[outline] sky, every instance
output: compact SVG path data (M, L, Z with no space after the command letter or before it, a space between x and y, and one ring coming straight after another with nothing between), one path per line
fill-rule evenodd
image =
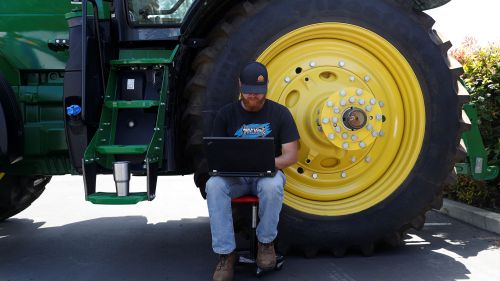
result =
M477 39L480 45L486 45L491 42L500 43L500 0L454 0L441 7L426 11L430 15L436 20L436 24L434 28L447 37L451 41L454 46L459 46L464 40L466 36L471 36Z

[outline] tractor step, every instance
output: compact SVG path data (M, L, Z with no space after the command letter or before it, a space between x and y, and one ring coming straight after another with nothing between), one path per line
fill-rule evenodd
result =
M160 104L160 102L156 100L134 100L128 101L123 100L119 101L109 101L105 102L105 106L108 108L125 109L145 109L149 108L158 107Z
M90 202L94 204L115 205L133 205L143 201L148 201L148 194L145 192L131 193L127 196L118 196L117 193L111 193L100 192L89 195L87 199Z
M148 148L148 145L104 145L102 146L98 146L97 145L96 150L99 154L106 155L127 154L142 154L146 152Z

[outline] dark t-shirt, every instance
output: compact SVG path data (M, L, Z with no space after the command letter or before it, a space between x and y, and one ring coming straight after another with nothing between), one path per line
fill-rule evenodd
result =
M274 137L275 149L275 157L281 156L281 145L295 141L299 139L299 134L296 125L290 112L285 106L270 100L266 100L262 109L257 112L250 112L245 110L242 106L240 101L235 102L222 107L216 116L212 133L213 137L236 137L249 138Z

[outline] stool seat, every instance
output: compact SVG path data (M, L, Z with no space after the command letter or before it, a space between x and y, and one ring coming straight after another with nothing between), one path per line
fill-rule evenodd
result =
M238 204L241 203L259 203L259 198L256 196L250 195L247 195L232 199L231 202L234 203Z

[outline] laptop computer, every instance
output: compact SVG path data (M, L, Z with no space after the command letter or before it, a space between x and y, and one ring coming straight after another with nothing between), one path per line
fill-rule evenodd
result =
M213 176L244 177L271 177L276 174L275 163L274 138L256 138L218 137L203 137L204 143L205 153L208 162L209 174Z

